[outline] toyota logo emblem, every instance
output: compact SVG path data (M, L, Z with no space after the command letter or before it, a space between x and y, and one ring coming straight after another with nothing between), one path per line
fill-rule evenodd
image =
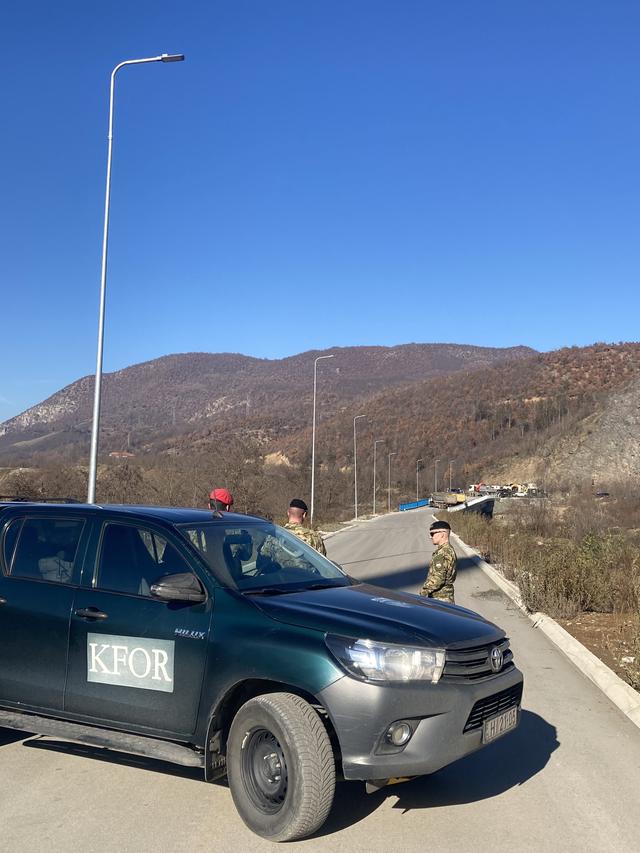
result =
M493 647L490 654L490 663L492 671L497 673L501 670L503 663L503 654L500 648L496 647Z

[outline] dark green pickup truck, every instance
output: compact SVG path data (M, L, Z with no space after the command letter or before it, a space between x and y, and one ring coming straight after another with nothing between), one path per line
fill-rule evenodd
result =
M518 723L523 677L514 664L505 633L476 614L460 607L359 583L287 531L256 517L174 508L14 503L0 505L0 726L45 734L203 768L206 780L227 776L232 797L243 820L256 833L274 842L302 838L318 829L331 809L336 778L364 780L372 791L394 778L431 773L513 729Z

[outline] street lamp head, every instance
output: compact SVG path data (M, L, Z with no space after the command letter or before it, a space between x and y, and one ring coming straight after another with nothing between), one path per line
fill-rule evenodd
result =
M184 61L185 57L184 54L178 54L172 55L166 54L162 54L160 58L161 62L171 62Z

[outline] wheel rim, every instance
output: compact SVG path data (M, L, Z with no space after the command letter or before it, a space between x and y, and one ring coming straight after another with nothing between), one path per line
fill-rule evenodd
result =
M288 787L288 773L285 755L280 743L273 733L262 727L246 733L242 753L242 778L245 789L256 807L266 814L274 814L280 810L286 798Z

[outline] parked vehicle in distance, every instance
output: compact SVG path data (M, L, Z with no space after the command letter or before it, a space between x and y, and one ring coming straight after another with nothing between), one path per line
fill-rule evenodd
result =
M208 781L226 775L234 803L245 824L264 839L283 841L302 838L319 829L331 809L336 778L363 780L372 791L393 778L428 774L492 742L518 725L523 681L503 631L468 609L359 582L290 533L258 517L176 508L17 503L0 505L0 726L64 738L200 768Z

